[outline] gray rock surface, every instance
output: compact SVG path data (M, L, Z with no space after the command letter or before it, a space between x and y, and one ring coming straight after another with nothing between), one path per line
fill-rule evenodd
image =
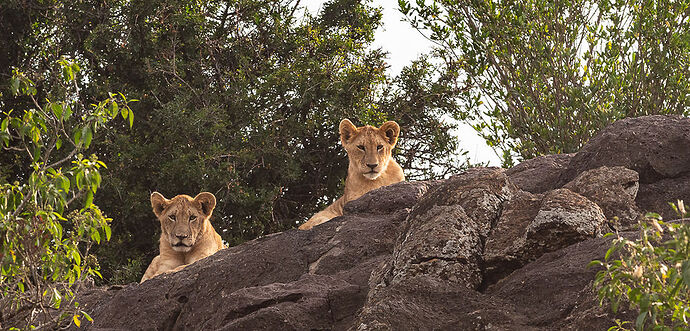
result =
M602 166L598 168L585 171L563 187L575 192L581 194L601 207L612 229L616 229L620 230L634 228L638 223L638 219L641 215L641 210L637 206L635 202L639 188L639 177L636 171L619 166L611 167Z
M666 178L674 178L690 172L690 149L686 148L690 145L690 119L675 115L656 115L634 118L628 118L617 121L603 129L584 146L570 161L566 171L561 175L561 183L565 184L584 171L598 168L602 166L622 166L636 171L639 175L639 180L641 184L651 183Z
M570 161L576 154L562 154L548 155L526 160L515 166L505 171L512 182L522 190L532 193L543 193L550 190L555 189L560 187L560 177L567 168Z

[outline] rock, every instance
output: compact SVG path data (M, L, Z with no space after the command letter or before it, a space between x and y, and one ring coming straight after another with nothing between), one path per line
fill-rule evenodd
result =
M204 330L215 329L222 325L224 329L245 330L270 329L292 330L317 329L329 329L336 325L345 318L354 314L360 306L357 301L361 301L359 287L337 278L329 276L305 274L299 280L288 283L274 283L262 286L244 288L230 293L221 291L217 295L216 302L222 302L222 305L208 305L205 310L206 320L201 324L196 325L192 323L184 325L176 324L177 328Z
M558 189L549 192L544 197L539 211L526 230L526 246L529 251L536 256L548 252L556 250L581 241L601 235L602 228L606 223L606 219L601 208L584 197L567 189Z
M442 181L427 181L407 182L405 181L382 187L376 190L367 193L358 199L348 202L344 207L344 214L363 213L386 214L398 210L406 208L412 208L422 195L438 186Z
M414 218L421 214L425 214L429 210L435 206L445 206L458 205L462 207L468 217L474 220L481 227L480 234L483 238L487 236L492 226L497 222L503 203L511 198L514 193L519 189L509 181L503 169L478 167L469 169L461 174L452 176L442 184L424 196L413 209L410 217ZM415 222L406 222L407 227Z
M615 324L610 310L597 317L593 316L580 315L574 311L575 307L580 311L590 311L598 305L597 300L586 302L581 299L596 297L592 290L592 282L599 269L587 267L588 263L595 259L602 260L611 243L612 238L594 238L577 243L556 251L545 254L538 259L517 270L487 289L485 293L489 296L502 298L516 308L516 312L529 318L528 325L538 326L545 330L557 330L569 325L563 321L571 315L577 314L577 325L570 325L571 328L578 330L604 330ZM630 233L623 233L625 237L630 237Z
M641 184L636 201L637 205L645 212L654 212L658 213L666 220L670 220L678 218L676 212L670 207L669 202L676 204L678 199L683 200L686 206L686 210L690 210L690 174L675 178L663 179L653 183Z
M542 254L560 249L581 241L600 235L602 227L605 223L605 216L598 206L580 195L567 189L558 189L549 192L544 195L536 195L525 192L521 192L515 195L511 201L507 203L497 225L486 242L484 253L484 286L490 285L531 261L539 258Z
M502 203L510 198L517 189L508 181L502 169L494 168L475 168L452 177L424 196L411 212L403 227L402 233L395 246L392 262L387 264L382 271L377 271L377 284L372 285L374 289L386 286L417 275L429 275L470 288L477 288L482 282L480 264L484 241L492 226L498 219Z
M447 282L441 281L435 277L421 275L404 279L392 286L387 287L381 290L376 297L370 299L362 310L357 320L349 330L484 330L488 329L509 330L534 330L538 328L526 326L528 318L517 313L513 305L500 298L494 298L461 286L453 286Z
M468 217L462 207L457 206L435 206L425 213L410 221L419 223L410 227L409 231L403 235L403 241L397 245L394 254L392 274L389 283L395 283L403 279L420 275L432 275L436 278L445 280L475 289L481 282L481 271L479 265L481 257L481 225Z
M588 142L571 160L566 171L562 174L560 183L565 184L584 171L598 168L602 166L622 166L636 171L639 175L640 184L651 183L666 178L674 178L690 172L690 150L686 147L690 145L690 119L675 115L656 115L634 118L628 118L617 121L607 126Z
M639 185L639 177L636 171L619 166L613 167L604 167L588 170L582 173L563 187L575 192L581 194L601 207L612 228L620 230L625 229L629 229L636 226L641 213L635 202L637 196ZM613 222L614 218L618 218L618 222Z
M528 257L526 256L527 234L526 230L533 221L540 209L542 203L543 195L520 191L506 204L499 220L486 242L483 257L485 261L484 280L485 284L492 284L528 262Z
M570 161L575 154L562 154L548 155L526 160L516 166L506 170L506 174L513 183L522 190L532 193L542 193L560 187L559 182L561 174L565 171Z

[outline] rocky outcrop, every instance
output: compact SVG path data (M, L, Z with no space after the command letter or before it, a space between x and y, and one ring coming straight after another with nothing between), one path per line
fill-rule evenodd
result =
M639 188L639 177L637 172L621 166L609 167L603 166L598 168L585 171L579 175L573 180L563 187L583 195L601 207L606 217L610 222L609 224L612 229L629 229L637 225L638 218L641 216L641 210L637 206L635 202Z
M678 197L690 197L690 167L680 165L690 151L674 151L687 140L690 123L683 118L654 116L617 122L601 132L577 154L541 157L507 170L496 168L474 168L442 181L400 183L375 190L344 206L345 215L306 231L291 230L257 239L219 252L176 273L166 274L140 284L89 290L81 295L81 306L96 320L86 327L93 329L126 330L136 329L179 330L194 329L369 330L446 329L471 330L495 329L504 330L601 330L614 325L614 318L630 318L625 311L614 316L607 307L599 307L591 282L598 269L585 267L591 260L602 259L611 242L601 236L613 228L620 230L633 226L642 213ZM665 155L658 158L655 150L680 152L676 158Z
M566 170L569 163L575 154L556 154L538 157L527 160L507 170L506 173L512 182L522 190L532 193L542 193L560 187L560 178Z
M560 185L564 185L585 171L605 166L610 167L621 166L639 173L639 193L635 201L637 206L643 211L657 211L666 219L676 218L675 212L665 203L679 199L690 200L690 191L688 185L688 179L690 175L690 151L687 147L690 143L690 119L673 115L666 116L656 115L637 118L631 118L620 120L608 126L588 142L570 161L567 168L560 176Z

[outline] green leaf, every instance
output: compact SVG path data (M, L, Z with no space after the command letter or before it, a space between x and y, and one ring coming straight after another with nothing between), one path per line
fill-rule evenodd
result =
M19 78L15 77L14 76L11 80L10 85L11 88L10 89L12 94L16 96L19 92L20 81Z
M61 147L63 143L62 139L61 138L57 138L56 143L56 148L58 151Z
M594 260L590 262L587 266L587 267L600 266L603 264L601 261L597 260Z
M93 137L93 133L90 126L89 127L88 125L83 128L82 136L84 137L84 144L85 148L88 148L89 147Z
M125 106L120 109L120 113L123 119L126 119L128 115L128 107ZM115 105L117 105L116 102Z
M76 129L73 135L73 137L75 145L79 145L81 144L82 130Z
M85 318L90 322L93 322L93 320L91 316L85 312L83 311L81 311L81 313L84 317Z
M95 241L100 244L100 235L98 231L94 229L91 233L91 238Z
M114 118L118 113L118 105L114 100L111 104L111 116Z
M60 188L66 193L69 193L70 183L70 181L64 176L60 176L59 178L58 176L59 184Z
M690 260L686 259L682 264L681 269L682 277L684 282L686 286L690 287Z
M647 315L649 313L646 311L641 313L640 313L637 318L635 324L635 328L638 330L643 330L643 326Z
M66 104L63 110L63 120L67 120L71 117L72 113L72 110L70 105L68 104Z
M103 228L106 236L106 240L109 241L111 237L111 230L109 226L107 225L106 224Z
M128 113L129 125L131 129L133 126L134 116L133 111L129 108L128 107L129 112L128 110L129 115Z
M608 261L611 254L616 251L617 247L615 245L611 247L607 250L607 251L605 255L604 260Z
M75 262L76 265L80 265L81 263L81 257L80 253L76 250L72 250L72 258Z
M87 193L86 197L85 206L84 208L87 208L91 207L93 200L94 195L93 192L89 190Z
M61 104L57 103L52 103L51 105L51 109L55 115L58 119L62 119L63 108Z

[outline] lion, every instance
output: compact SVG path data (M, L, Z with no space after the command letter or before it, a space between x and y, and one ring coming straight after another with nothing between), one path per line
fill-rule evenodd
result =
M396 162L392 157L392 151L396 144L400 131L399 125L393 121L389 121L377 128L369 125L357 128L350 120L345 119L340 122L339 129L341 143L348 155L349 161L348 172L345 184L344 195L322 211L314 215L306 222L299 227L300 230L308 230L315 226L323 223L343 214L343 208L346 203L360 197L371 190L405 180L402 168Z
M202 192L193 198L187 195L179 195L169 200L159 193L154 191L150 198L153 211L160 223L162 229L159 246L160 254L155 257L147 269L140 282L141 283L160 274L170 272L176 272L188 265L213 254L219 250L225 248L220 236L209 222L216 203L216 198L212 193Z

